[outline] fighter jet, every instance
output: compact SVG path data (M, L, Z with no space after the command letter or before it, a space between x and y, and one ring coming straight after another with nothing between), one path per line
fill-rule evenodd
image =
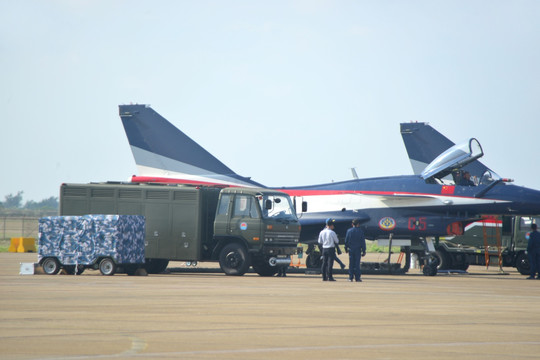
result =
M343 238L353 219L361 219L367 239L403 239L402 245L425 244L427 249L424 270L425 275L435 275L437 263L433 263L430 252L434 250L429 241L433 236L462 235L464 226L487 214L540 214L540 191L510 184L506 179L498 178L491 172L483 174L476 183L463 185L457 173L483 156L483 151L478 139L472 138L465 142L446 149L422 170L420 174L360 179L313 185L277 188L293 197L297 203L308 202L308 211L299 215L302 228L300 241L307 244L316 243L318 234L328 218L335 218L337 235ZM265 187L263 185L238 175L147 105L119 105L119 113L140 175L131 177L131 182L181 183L201 185Z

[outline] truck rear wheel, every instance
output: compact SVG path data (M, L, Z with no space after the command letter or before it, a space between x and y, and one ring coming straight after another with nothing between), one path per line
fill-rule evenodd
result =
M102 259L99 265L99 269L102 274L102 275L111 276L115 274L116 270L116 265L114 261L110 258L106 258Z
M160 259L146 258L144 267L149 274L158 274L164 272L168 266L169 260L165 259Z
M277 273L277 269L278 270L276 266L272 266L264 259L259 259L255 261L254 260L252 265L255 272L261 276L270 277L268 276L273 276Z
M241 276L245 274L249 268L250 265L249 256L244 246L236 243L232 243L227 245L221 250L219 260L220 266L222 270L226 275Z
M56 275L60 270L60 265L57 259L55 258L50 257L45 259L42 263L42 267L44 272L49 275Z

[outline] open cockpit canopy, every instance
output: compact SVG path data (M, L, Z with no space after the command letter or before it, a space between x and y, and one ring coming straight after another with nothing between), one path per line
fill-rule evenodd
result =
M462 176L463 171L461 169L484 155L483 150L478 140L474 138L470 138L469 140L453 146L444 152L436 158L425 168L421 174L422 177L425 181L439 179L441 182L443 178L448 177L451 183L458 183L458 179ZM499 177L498 175L488 169L485 174L479 179L475 179L475 185L482 183L488 183ZM452 175L452 180L448 175Z

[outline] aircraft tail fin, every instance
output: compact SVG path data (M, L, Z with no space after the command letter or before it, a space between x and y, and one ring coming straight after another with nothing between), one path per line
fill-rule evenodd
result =
M409 123L400 123L402 137L413 169L414 174L421 174L425 167L431 163L435 158L455 144L428 124L423 122L413 122ZM471 175L480 178L489 168L476 159L475 161L463 167L463 170L470 172Z
M454 145L454 143L434 129L427 123L418 122L413 122L409 123L400 123L402 138L404 142L414 174L420 174L428 164L429 164L439 155Z
M147 105L119 105L119 113L140 175L132 178L133 182L159 182L213 185L262 187L262 185L238 175L159 114Z

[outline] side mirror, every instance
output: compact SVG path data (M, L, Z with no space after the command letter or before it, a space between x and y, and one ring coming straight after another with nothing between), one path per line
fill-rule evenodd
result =
M307 212L308 206L306 205L308 205L306 201L303 201L302 204L302 212Z
M265 209L270 210L272 209L272 205L273 205L271 200L267 199L265 202Z

